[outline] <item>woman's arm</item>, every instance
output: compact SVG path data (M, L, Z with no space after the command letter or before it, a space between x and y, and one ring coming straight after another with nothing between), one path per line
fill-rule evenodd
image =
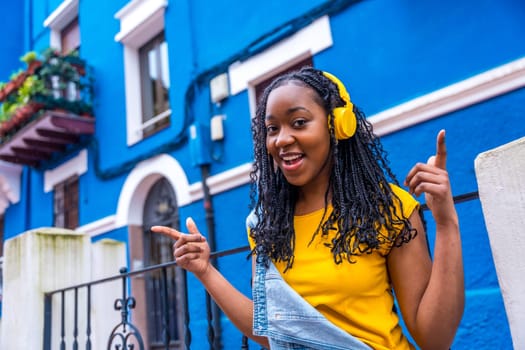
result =
M253 302L237 289L228 281L224 277L210 262L210 249L205 237L201 235L192 219L188 218L186 223L189 233L188 235L171 228L163 226L153 226L151 230L157 233L161 233L173 238L176 242L173 247L173 254L177 265L193 273L206 289L210 295L230 320L242 333L263 346L268 347L268 342L266 337L262 337L254 336L252 331L253 317Z
M442 129L437 138L437 154L425 164L417 164L410 171L405 182L411 192L417 196L423 193L436 223L436 237L434 249L434 261L432 262L428 253L425 231L419 214L415 211L409 219L418 233L415 239L397 248L393 248L388 257L389 270L394 288L405 323L414 339L422 349L448 349L452 343L464 310L464 280L461 245L458 218L454 205L446 165L445 133Z

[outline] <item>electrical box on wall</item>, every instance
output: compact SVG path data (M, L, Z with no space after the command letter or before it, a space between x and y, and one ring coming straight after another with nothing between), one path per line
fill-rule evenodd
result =
M210 87L211 101L215 103L220 102L229 96L229 90L228 73L223 73L213 78L210 82Z
M189 128L189 133L190 151L192 159L192 166L199 166L211 163L211 158L210 154L211 150L210 131L208 127L197 123L193 123Z
M225 115L216 115L211 118L210 124L211 130L211 140L214 141L219 141L224 139L223 120L225 119Z

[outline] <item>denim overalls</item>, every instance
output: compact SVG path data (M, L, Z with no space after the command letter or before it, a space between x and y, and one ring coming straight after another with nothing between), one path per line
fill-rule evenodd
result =
M253 290L254 313L253 320L253 335L264 336L268 338L271 350L297 349L302 350L363 350L371 348L356 338L334 325L306 301L285 282L277 269L271 262L267 269L263 262L257 259Z

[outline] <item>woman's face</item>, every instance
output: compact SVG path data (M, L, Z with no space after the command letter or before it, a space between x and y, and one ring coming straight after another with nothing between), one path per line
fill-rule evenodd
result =
M322 106L318 104L314 90L303 86L289 84L277 87L269 94L266 109L265 123L267 132L266 145L269 153L290 184L300 187L304 190L311 186L318 189L326 189L330 173L330 140L327 119L327 113Z

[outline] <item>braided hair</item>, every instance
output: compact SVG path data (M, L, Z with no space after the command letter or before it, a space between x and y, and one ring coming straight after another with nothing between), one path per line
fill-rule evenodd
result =
M338 227L330 242L326 244L331 251L335 263L339 264L345 260L354 262L352 257L377 250L384 244L399 246L414 237L416 233L409 221L402 213L402 203L392 190L388 182L399 184L388 164L386 154L377 136L373 134L372 126L360 109L353 107L357 120L357 130L354 136L344 140L335 140L333 116L329 119L330 145L333 166L330 175L328 188L325 194L325 210L321 221L312 238L319 234L326 236ZM269 94L278 87L290 84L312 88L317 103L325 109L327 115L336 107L344 106L345 102L341 98L337 86L320 71L310 67L304 67L300 70L279 76L266 88L258 104L255 118L251 121L254 145L254 166L250 175L252 182L250 194L252 206L257 219L255 225L250 229L250 234L255 243L254 253L268 264L268 259L286 263L285 271L293 265L295 240L294 221L295 204L298 196L298 188L288 183L280 169L274 167L274 163L266 147L267 132L265 125L266 106ZM327 217L327 209L330 196L333 210ZM379 231L382 226L385 230Z

